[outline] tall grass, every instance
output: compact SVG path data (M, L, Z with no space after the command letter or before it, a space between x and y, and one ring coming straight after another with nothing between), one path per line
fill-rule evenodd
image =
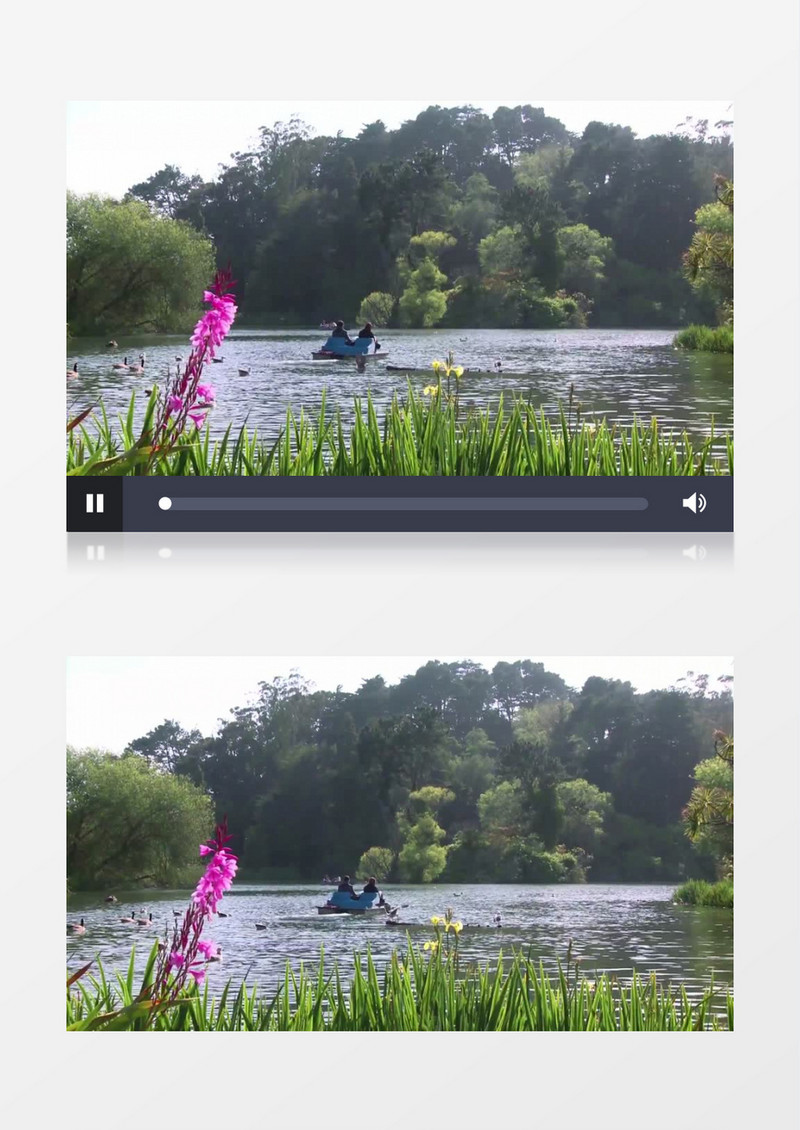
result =
M380 974L370 953L354 955L354 969L346 982L337 962L327 968L323 954L315 971L287 969L282 983L272 996L264 997L243 983L235 989L229 981L216 1000L207 988L187 990L177 1001L163 1008L134 989L133 954L127 972L108 980L100 964L96 975L77 974L67 987L67 1025L69 1030L254 1031L692 1031L733 1029L733 996L710 987L697 1002L689 999L684 987L669 988L659 984L655 974L644 979L635 974L628 985L606 975L592 982L568 966L552 976L522 952L499 956L496 966L459 967L457 948L446 955L441 949L426 957L409 942L405 955L394 954Z
M673 344L678 347L691 350L726 353L733 353L733 328L729 326L709 327L701 325L691 325L677 334Z
M275 440L267 442L243 426L235 435L230 424L221 439L212 441L207 427L203 435L195 429L161 455L134 434L134 396L125 415L114 430L104 408L73 425L68 432L67 471L70 475L133 474L224 476L670 476L729 474L733 469L733 438L727 434L721 454L713 453L714 436L696 442L684 431L679 438L662 434L657 420L625 427L574 421L561 406L554 422L518 398L508 405L501 398L497 408L460 413L457 403L419 397L410 386L404 402L396 396L380 418L371 396L355 400L353 422L345 424L340 409L328 415L324 399L316 419L287 410L284 426ZM153 400L146 409L152 415Z
M713 884L702 880L690 880L677 889L674 896L675 901L683 904L731 908L733 907L733 881L725 879Z

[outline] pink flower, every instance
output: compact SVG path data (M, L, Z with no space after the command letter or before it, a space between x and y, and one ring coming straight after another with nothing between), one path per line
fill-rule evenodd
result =
M211 847L205 844L201 844L199 850L201 858L214 852L214 848Z
M183 399L175 395L169 396L168 403L170 412L179 412L183 407Z
M205 978L205 972L203 968L198 966L199 967L191 967L188 971L193 978L195 983L199 985Z
M181 966L185 959L185 955L173 950L169 955L167 964L169 969L177 968Z
M206 418L204 413L198 414L193 413L189 413L189 416L199 431L202 427Z
M198 397L209 404L213 403L215 399L215 391L213 387L208 385L198 385L197 392Z
M198 952L202 954L207 959L208 959L216 954L216 946L211 941L200 941L197 946Z

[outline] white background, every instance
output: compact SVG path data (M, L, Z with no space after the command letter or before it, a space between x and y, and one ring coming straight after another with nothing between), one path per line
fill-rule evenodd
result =
M795 982L798 950L798 462L797 26L794 0L735 6L696 0L665 5L608 1L547 7L532 4L360 6L138 3L135 7L75 2L59 10L19 8L4 67L4 362L6 605L3 789L6 937L3 989L6 1078L2 1105L16 1126L180 1128L229 1124L297 1129L352 1126L355 1116L327 1096L347 1091L376 1100L358 1119L389 1129L552 1124L563 1130L668 1130L737 1124L784 1128L798 1120ZM723 539L709 539L705 562L685 558L675 538L323 536L234 539L226 549L191 540L121 539L101 568L68 556L63 529L63 98L428 98L431 102L716 97L734 101L737 193L736 516L735 562ZM63 1030L63 766L65 657L69 654L308 654L565 654L735 654L737 683L737 850L735 956L737 1031L732 1035L233 1035L141 1038L135 1035L66 1035Z

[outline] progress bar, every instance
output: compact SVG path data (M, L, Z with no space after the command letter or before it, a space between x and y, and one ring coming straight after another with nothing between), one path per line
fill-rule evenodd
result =
M162 497L157 501L160 510L220 512L229 511L467 511L645 511L650 504L645 497L546 497L513 498L505 497L311 497L305 496L283 497Z

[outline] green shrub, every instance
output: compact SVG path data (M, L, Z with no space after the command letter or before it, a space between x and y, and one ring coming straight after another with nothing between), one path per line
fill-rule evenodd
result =
M713 884L703 880L690 880L677 889L674 897L676 902L687 905L709 906L714 907L733 908L733 882L729 880L722 880Z
M679 348L699 351L725 353L733 353L733 327L726 325L715 327L711 327L699 325L691 325L677 334L674 340L674 345Z

